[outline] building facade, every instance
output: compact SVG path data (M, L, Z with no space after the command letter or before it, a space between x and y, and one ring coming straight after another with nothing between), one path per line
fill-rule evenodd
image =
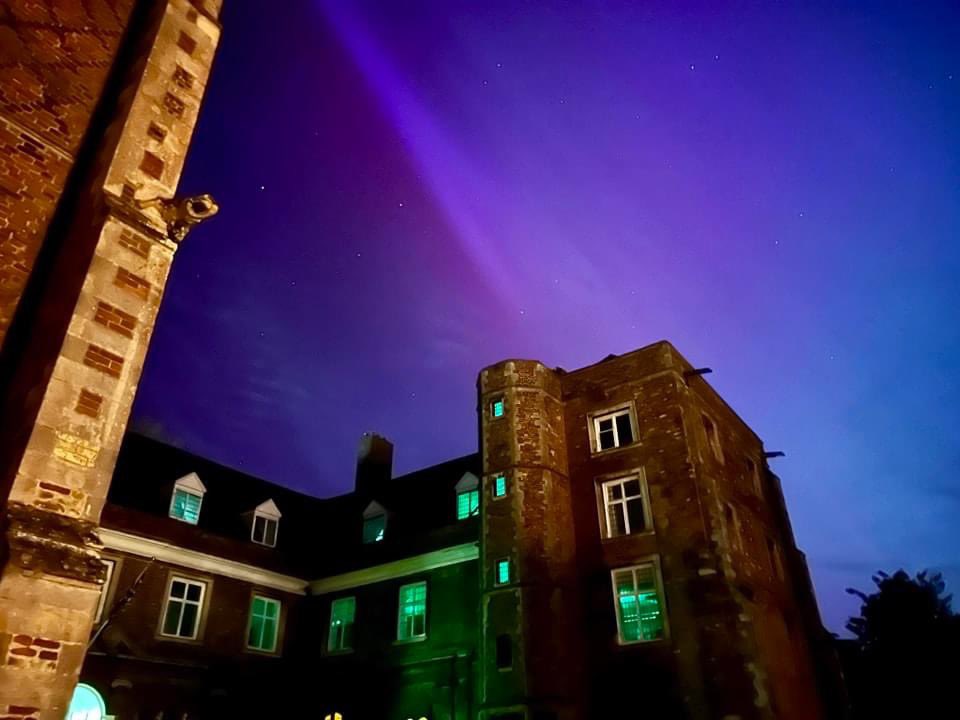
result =
M0 505L3 510L0 561L0 717L61 720L78 678L104 576L96 530L174 252L190 227L217 211L209 196L179 199L175 195L219 38L220 0L9 0L0 6Z
M121 718L307 715L322 718L561 720L597 718L628 711L660 718L816 719L839 716L833 656L820 621L803 555L794 543L778 479L768 468L763 444L672 345L662 342L572 372L525 360L504 361L481 371L478 383L479 453L393 479L391 444L374 434L361 440L354 492L325 500L304 496L136 435L126 438L102 520L101 537L109 570L82 679L106 697L108 711Z

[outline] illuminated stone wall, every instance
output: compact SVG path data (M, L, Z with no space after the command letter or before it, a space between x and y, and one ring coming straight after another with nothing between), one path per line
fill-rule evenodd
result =
M18 133L20 145L3 144L0 175L12 191L0 194L16 222L0 229L0 333L3 337L0 390L3 435L0 441L0 479L9 552L0 574L0 713L15 705L27 717L61 719L82 661L103 574L95 531L176 246L164 204L176 190L219 36L217 0L125 3L50 2L11 3L0 12L4 52L13 55L12 70L5 65L0 103L0 128ZM52 158L41 185L19 171L25 153L37 156L36 169ZM32 87L36 98L13 101ZM71 67L80 79L71 84Z

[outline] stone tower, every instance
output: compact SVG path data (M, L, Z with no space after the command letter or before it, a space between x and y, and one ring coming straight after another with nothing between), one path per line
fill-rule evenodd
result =
M574 537L571 519L571 498L560 382L555 373L536 361L512 360L482 370L479 381L481 448L484 475L480 551L481 622L481 717L563 720L579 716L575 711L576 679L580 676L570 623L575 622L574 591Z
M174 199L219 38L220 0L101 0L97 2L11 0L0 8L0 373L0 496L3 502L3 551L0 557L0 716L58 720L63 718L85 653L103 574L96 529L174 253L191 226L217 212L211 197Z

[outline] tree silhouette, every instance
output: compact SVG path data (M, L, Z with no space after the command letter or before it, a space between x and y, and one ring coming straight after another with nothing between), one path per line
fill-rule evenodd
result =
M900 570L891 575L880 571L871 578L878 589L870 594L854 589L846 590L862 600L859 616L850 618L846 626L854 637L845 662L847 681L854 718L960 718L960 693L957 686L960 681L960 617L951 610L951 596L945 594L945 584L940 574L918 573L915 578Z

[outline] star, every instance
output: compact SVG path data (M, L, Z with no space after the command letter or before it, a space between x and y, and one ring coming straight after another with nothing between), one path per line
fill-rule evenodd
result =
M402 208L404 207L404 203L403 202L399 202L399 207Z
M259 187L260 191L264 191L266 186L262 185Z
M695 70L695 66L694 64L690 64L689 68L691 71Z

